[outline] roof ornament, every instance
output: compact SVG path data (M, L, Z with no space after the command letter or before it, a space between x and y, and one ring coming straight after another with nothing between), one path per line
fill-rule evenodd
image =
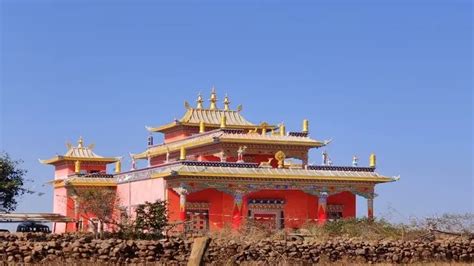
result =
M374 168L376 168L376 157L375 153L372 153L369 158L369 167Z
M286 129L284 123L282 122L281 124L280 122L279 129L280 136L285 136L286 134Z
M149 147L154 145L154 141L152 133L150 133L147 139L147 146Z
M278 162L278 168L283 168L284 166L284 161L286 157L286 156L284 152L280 150L280 151L277 152L274 157L275 157L275 158Z
M328 162L329 158L328 154L326 150L324 150L322 154L322 165L328 165Z
M237 152L238 156L236 157L238 157L236 162L239 163L244 163L243 156L247 148L247 146L240 146Z
M359 160L357 156L355 154L352 159L352 166L357 167L358 166L358 162Z
M203 101L204 103L201 93L199 93L196 101L197 103L196 109L203 109Z
M186 101L184 103L185 107L187 110L191 109L191 108L190 104Z
M83 139L81 135L78 141L78 146L76 147L80 148L83 148Z
M334 140L332 138L328 140L324 140L323 142L324 146L325 146L329 144Z
M67 140L66 145L66 146L69 151L72 147L73 148L72 144L68 141Z
M237 112L238 112L242 111L243 107L241 103L240 105L237 106Z
M261 129L262 129L261 133L262 135L266 135L267 131L267 129L268 129L270 125L266 122L262 122L260 125Z
M216 105L217 99L216 90L215 92L215 87L213 86L211 91L210 104L210 108L208 109L212 110L216 110L217 109Z
M131 159L131 170L136 170L136 161L134 155L135 154L129 153L129 155Z
M303 121L302 132L304 133L308 133L309 131L309 121L308 119L304 119Z
M224 109L225 111L229 111L230 110L229 106L231 102L230 101L228 96L226 93L224 100Z

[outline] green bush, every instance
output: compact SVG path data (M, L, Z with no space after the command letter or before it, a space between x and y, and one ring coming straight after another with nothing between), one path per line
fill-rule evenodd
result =
M165 228L168 224L167 215L167 205L165 201L158 200L152 203L147 202L138 206L136 210L136 216L134 224L135 232L138 238L145 239L156 238L160 238L163 236L163 232Z

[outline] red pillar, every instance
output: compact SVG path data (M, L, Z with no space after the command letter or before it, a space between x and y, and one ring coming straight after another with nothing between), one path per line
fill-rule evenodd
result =
M234 207L232 221L232 227L233 229L237 229L240 228L242 221L242 202L243 202L242 198L242 194L235 194L234 197Z
M321 192L319 197L318 200L318 213L317 211L318 217L318 224L320 224L321 225L326 223L327 219L327 200L328 194L325 192Z

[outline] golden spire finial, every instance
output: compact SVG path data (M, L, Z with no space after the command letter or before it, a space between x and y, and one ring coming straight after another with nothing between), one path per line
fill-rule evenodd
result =
M230 101L227 94L226 93L224 100L224 110L228 111L229 110L229 106L231 102Z
M304 133L308 133L309 131L309 121L308 119L304 119L303 121L302 132Z
M216 90L215 92L215 87L213 86L211 91L210 104L210 108L208 109L213 110L217 109L216 105L217 99Z
M83 139L81 135L78 141L78 148L83 148Z
M196 101L197 103L197 107L195 108L199 109L202 109L203 107L203 99L201 93L199 93L198 96L197 101Z
M285 136L286 134L286 129L284 123L282 122L281 124L280 122L279 129L280 136Z
M376 167L376 157L375 153L372 153L369 158L369 167L374 168Z

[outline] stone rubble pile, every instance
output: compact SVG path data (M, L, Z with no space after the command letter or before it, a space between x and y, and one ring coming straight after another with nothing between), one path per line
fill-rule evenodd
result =
M272 240L268 239L251 241L240 241L216 238L211 240L204 258L204 263L219 265L227 263L234 264L257 262L272 265L278 263L298 263L303 264L337 262L381 263L455 262L474 263L474 240L460 239L429 241L364 241L359 239L335 238L323 242L295 240ZM158 240L124 240L113 238L101 240L95 239L91 236L64 234L65 235L25 234L16 234L0 233L0 261L12 263L22 262L27 263L66 262L132 263L155 262L166 264L185 265L192 248L193 239L183 239L175 237Z
M207 253L206 262L229 261L238 263L249 262L265 262L270 265L283 262L300 263L356 262L361 263L409 263L432 262L461 262L470 263L474 262L474 240L465 240L421 241L383 241L373 242L343 238L337 238L320 243L313 241L298 241L264 240L252 243L238 243L234 241L223 241L215 240L211 242Z
M121 263L129 263L150 262L159 261L164 263L185 264L191 251L192 240L185 240L178 238L170 238L158 240L124 240L112 238L103 240L95 239L91 236L75 237L71 235L52 235L18 234L0 235L0 261L32 263L45 262L98 262Z

